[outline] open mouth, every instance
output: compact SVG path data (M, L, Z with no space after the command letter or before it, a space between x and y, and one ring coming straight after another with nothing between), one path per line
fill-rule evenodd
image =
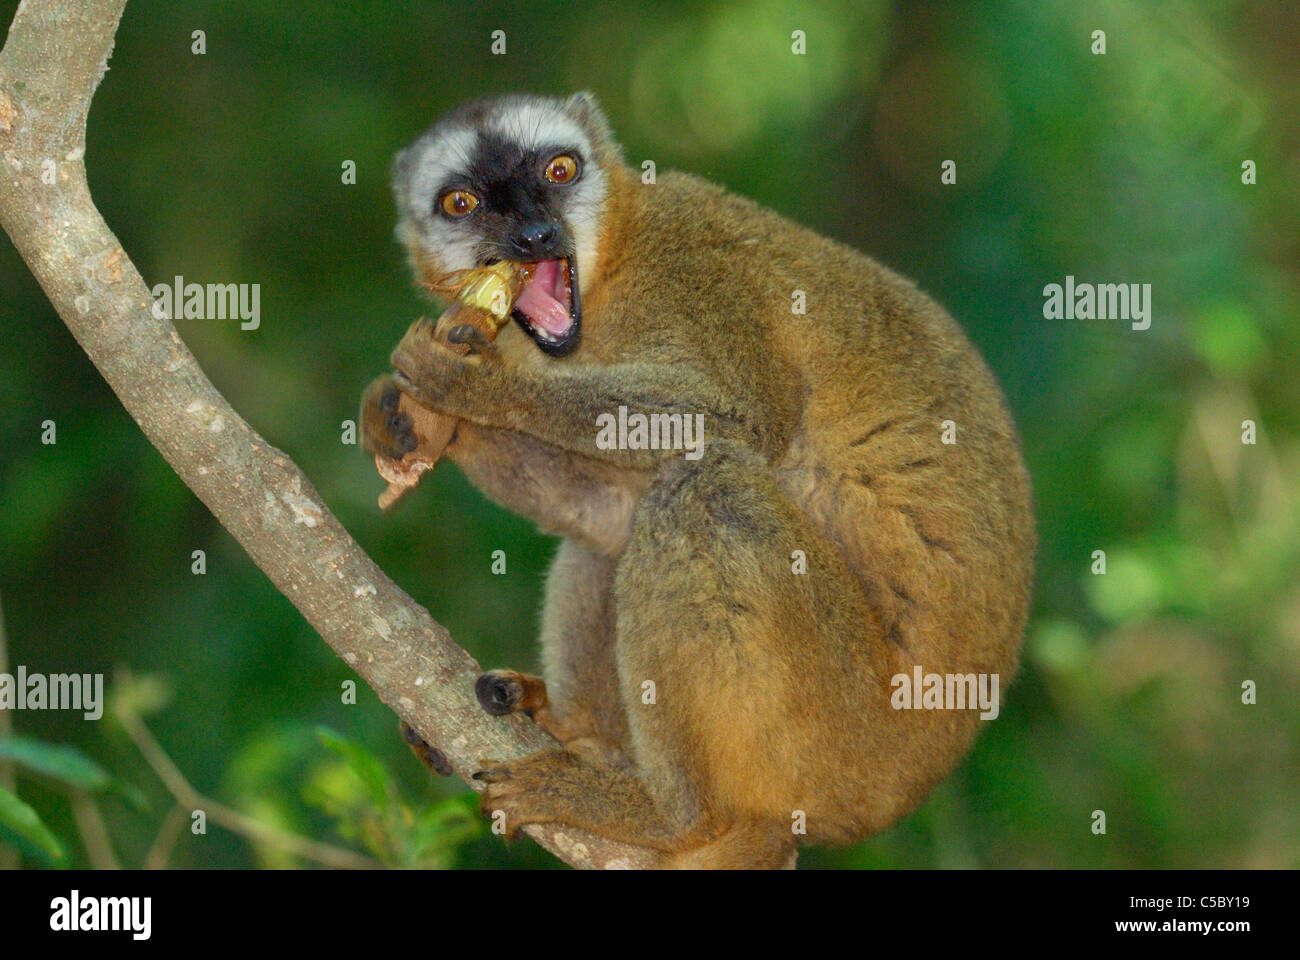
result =
M546 260L535 262L533 276L515 302L512 316L546 354L562 356L571 352L579 343L581 314L577 268L571 257L562 259Z

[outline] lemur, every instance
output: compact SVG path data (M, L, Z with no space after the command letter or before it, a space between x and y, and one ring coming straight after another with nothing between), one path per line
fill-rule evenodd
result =
M479 338L468 356L439 345L398 347L392 375L366 395L362 438L369 451L396 457L411 447L411 418L399 411L399 397L460 420L446 454L485 495L563 538L551 566L541 621L543 678L498 669L479 679L479 699L493 714L527 710L562 746L481 770L483 811L503 811L510 834L529 823L556 822L658 851L664 867L774 867L786 864L799 843L845 844L885 828L917 806L967 752L980 722L974 709L898 709L895 678L915 672L1011 677L1017 667L1036 547L1029 482L1011 417L991 373L951 317L915 285L866 256L693 175L663 171L651 181L626 163L593 96L564 99L511 95L479 99L446 115L396 158L393 175L403 241L418 281L503 260L531 264L532 277L496 341ZM600 418L622 408L632 413L705 417L703 454L598 442Z

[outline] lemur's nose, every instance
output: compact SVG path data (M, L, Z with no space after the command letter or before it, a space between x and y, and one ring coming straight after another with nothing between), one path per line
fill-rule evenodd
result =
M555 243L559 233L554 222L539 222L524 225L510 241L511 249L523 260L532 260L551 259L556 256Z

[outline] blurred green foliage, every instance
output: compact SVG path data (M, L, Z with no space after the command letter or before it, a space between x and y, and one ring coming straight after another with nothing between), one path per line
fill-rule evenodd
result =
M1023 670L971 756L914 816L851 850L809 850L803 866L1295 866L1300 863L1300 484L1300 285L1298 6L1247 2L811 2L448 3L409 0L324 4L131 1L90 119L87 165L97 202L147 281L260 282L263 325L244 333L233 320L177 322L208 375L256 429L295 459L370 554L486 665L535 666L535 614L552 541L487 502L447 465L390 517L374 507L381 483L360 451L340 444L340 426L412 317L428 309L413 289L393 240L389 157L449 106L489 91L597 92L631 160L697 171L900 269L949 306L997 372L1018 420L1035 483L1042 549ZM339 701L350 675L146 442L69 335L7 241L0 245L0 586L8 621L10 663L41 671L107 672L122 664L166 679L176 696L148 722L195 788L264 821L399 865L552 865L528 842L508 845L483 830L459 781L435 781L409 757L391 713L364 687L355 708ZM171 802L120 728L71 713L14 713L21 735L63 745L152 796L148 810L111 791L96 795L123 863L141 863ZM27 863L57 862L63 837L70 863L86 865L66 783L24 766L14 795L0 792L0 821L28 828ZM1145 333L1118 321L1044 321L1041 288L1070 274L1087 281L1151 283L1155 318ZM179 840L173 865L223 867L291 864L281 851L214 829ZM491 551L508 553L508 576L489 574ZM507 55L488 54L492 30L507 31ZM957 161L957 185L939 184L944 159ZM1107 835L1090 833L1092 810L1107 811ZM806 31L807 55L790 54L791 31ZM57 422L57 445L38 442L45 419ZM1258 705L1241 704L1242 681L1258 684ZM207 551L207 574L189 572L194 549ZM1095 29L1107 31L1107 54L1089 53ZM1091 574L1093 550L1107 551L1106 575ZM1241 443L1242 421L1257 423L1258 443ZM1242 184L1242 161L1257 164L1258 184ZM340 182L345 160L356 161L356 185ZM202 29L207 53L191 54L192 31Z

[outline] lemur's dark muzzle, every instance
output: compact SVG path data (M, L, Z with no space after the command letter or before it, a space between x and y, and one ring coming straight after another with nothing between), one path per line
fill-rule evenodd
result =
M508 241L511 255L510 259L521 261L533 261L557 259L566 256L564 234L556 223L543 221L526 224Z

